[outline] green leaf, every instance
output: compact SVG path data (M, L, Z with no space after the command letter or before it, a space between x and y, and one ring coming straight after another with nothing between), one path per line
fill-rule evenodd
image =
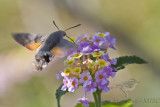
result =
M102 107L132 107L133 105L133 101L131 100L124 100L119 102L115 102L103 101L102 103Z
M148 63L139 57L135 56L124 56L122 57L116 58L117 60L117 64L115 65L111 65L116 68L118 69L116 70L124 69L126 65L131 64L143 64Z
M60 86L56 91L56 95L57 103L58 107L60 107L60 100L62 96L63 95L68 92L68 90L64 91L61 90L61 89L63 85L64 84L60 85Z
M92 102L90 102L89 105L89 107L95 107L95 104ZM81 104L83 103L79 103L74 107L85 107Z
M124 101L117 102L103 101L102 103L102 107L132 107L133 105L133 101L131 100L122 100ZM89 107L95 107L95 103L91 102L89 103ZM79 103L74 107L85 107L81 104L83 103Z

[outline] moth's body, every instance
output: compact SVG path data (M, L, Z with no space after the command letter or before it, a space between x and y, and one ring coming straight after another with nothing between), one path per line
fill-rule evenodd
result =
M53 49L57 47L60 42L66 34L64 31L57 31L52 33L51 33L45 41L44 43L37 53L36 52L35 59L36 60L35 63L36 69L41 70L43 69L43 66L45 67L47 64L48 63L53 59L54 55L53 55L55 50ZM42 66L40 65L44 65Z
M49 52L56 46L57 46L60 41L66 34L64 31L58 31L51 33L46 40L42 46L39 51L44 52Z

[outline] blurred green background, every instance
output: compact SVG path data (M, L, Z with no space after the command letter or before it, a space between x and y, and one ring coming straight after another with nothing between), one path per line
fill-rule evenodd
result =
M132 92L128 92L130 98L134 100L134 107L156 107L160 106L160 91L159 93L160 85L160 66L159 68L160 60L160 41L159 43L160 35L160 0L0 0L0 107L56 107L55 91L63 81L56 79L56 73L59 73L63 67L63 59L56 57L43 72L33 72L34 66L32 65L35 52L32 52L24 48L18 44L12 39L11 34L14 32L24 32L45 34L49 34L57 29L53 26L52 21L55 20L60 29L64 29L80 23L82 24L82 26L66 32L71 37L79 36L82 34L93 34L98 31L104 32L109 31L112 35L112 37L117 37L117 51L109 51L111 57L114 58L125 55L137 55L149 62L147 65L130 65L124 70L119 71L115 77L110 79L110 85L112 85L134 78L140 82ZM77 103L76 99L82 97L82 87L74 93L69 93L62 97L62 107L72 107ZM112 101L117 100L122 100L126 99L124 94L118 89L114 89L103 95L103 100L108 100ZM88 95L91 101L93 101L92 95Z

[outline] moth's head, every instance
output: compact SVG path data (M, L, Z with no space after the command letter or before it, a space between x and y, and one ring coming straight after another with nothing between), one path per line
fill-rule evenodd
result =
M66 36L66 32L61 30L57 31L61 34L60 35L64 36L62 37Z
M67 36L65 31L66 31L73 28L80 26L82 24L79 24L75 26L68 28L65 30L64 31L60 30L59 29L55 22L54 20L53 23L58 30L57 32L59 32L57 33L63 37L66 36L67 37L75 43L69 36Z

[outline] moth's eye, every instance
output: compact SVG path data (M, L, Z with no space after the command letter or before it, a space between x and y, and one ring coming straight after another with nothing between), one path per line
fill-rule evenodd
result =
M40 62L40 59L36 59L37 62Z
M44 55L43 57L46 63L47 61L47 63L50 62L49 56L50 57L47 53L47 55Z

